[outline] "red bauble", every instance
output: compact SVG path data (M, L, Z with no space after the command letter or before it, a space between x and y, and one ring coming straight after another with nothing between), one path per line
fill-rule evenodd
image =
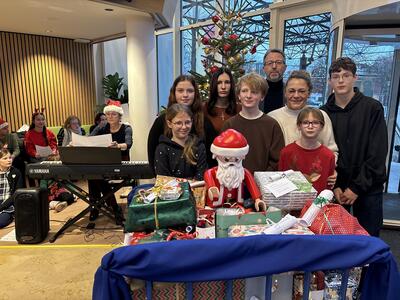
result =
M216 15L212 17L212 21L215 23L216 23L220 20L219 16Z
M217 72L219 69L217 66L213 66L210 68L210 72L213 73Z
M203 37L201 41L203 45L209 45L209 41L210 41L207 37Z
M251 54L257 53L255 52L257 51L256 46L253 46L250 51Z
M231 34L230 36L229 34L229 39L233 40L237 40L239 37L239 36L235 34Z
M224 51L227 52L231 50L231 45L229 44L225 44L223 47Z

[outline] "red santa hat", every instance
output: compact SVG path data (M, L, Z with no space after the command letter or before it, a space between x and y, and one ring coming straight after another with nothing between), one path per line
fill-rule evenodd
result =
M246 138L239 132L233 129L227 129L214 139L213 143L210 148L212 153L219 156L238 157L244 156L249 152L249 147Z
M108 112L116 112L120 114L122 117L123 113L123 109L122 109L120 101L119 101L108 99L106 103L106 105L103 110L104 114L105 114Z
M9 125L4 119L0 118L0 129L2 129L8 127Z

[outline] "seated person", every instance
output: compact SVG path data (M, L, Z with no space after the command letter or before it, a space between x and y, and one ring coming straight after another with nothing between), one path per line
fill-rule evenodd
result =
M10 153L12 161L12 165L15 167L23 174L25 173L25 167L24 160L21 154L20 148L18 140L19 139L16 133L9 133L9 124L4 119L0 118L0 149L3 148L7 149Z
M94 124L92 125L91 126L89 130L89 135L100 123L102 124L101 127L103 127L107 124L107 120L105 114L102 112L98 112L95 117Z
M97 135L108 134L112 134L112 144L108 147L119 148L121 151L121 159L125 161L130 161L129 150L132 146L132 128L130 125L122 124L121 120L123 112L120 102L116 101L110 100L108 104L104 109L107 120L107 122L105 126L101 123L92 131L91 136ZM113 190L107 181L101 180L88 180L90 199L93 201L100 198L101 194L105 195ZM122 225L124 218L121 207L117 203L114 194L112 197L108 197L107 204L112 208L115 215L116 223L118 225ZM96 220L99 214L98 209L92 209L90 215L90 221Z
M161 136L155 152L155 174L162 175L199 180L203 180L203 174L207 167L206 158L206 150L204 144L194 135L190 134L193 122L193 113L189 107L182 104L172 104L167 110L165 118L167 129L166 135Z
M52 154L49 156L58 154L57 141L55 135L51 131L46 128L45 123L45 117L43 112L36 111L32 116L31 124L28 130L25 135L24 141L26 152L28 156L28 162L33 163L39 162L47 159L48 156L43 157L36 151L36 146L40 146L44 147L48 146L51 148Z
M2 148L0 151L0 228L6 227L8 225L13 221L14 207L14 201L13 196L16 190L23 187L23 182L21 174L18 169L14 168L12 165L12 160L10 152L6 149Z
M81 127L81 122L80 120L77 116L71 115L65 120L64 127L60 129L59 133L57 134L58 146L63 146L63 147L67 146L71 143L72 139L72 133L75 133L79 135L86 135L86 134L85 130Z

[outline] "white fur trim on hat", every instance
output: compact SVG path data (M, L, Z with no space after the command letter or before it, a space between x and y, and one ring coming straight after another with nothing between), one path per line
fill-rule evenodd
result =
M224 147L224 148L216 146L214 145L216 144L212 144L210 148L211 152L216 155L220 156L237 157L246 156L249 150L249 146L247 144L245 147L239 148L228 148Z
M103 112L105 115L108 112L116 112L120 114L121 116L123 115L123 111L122 107L114 105L108 105L104 107Z

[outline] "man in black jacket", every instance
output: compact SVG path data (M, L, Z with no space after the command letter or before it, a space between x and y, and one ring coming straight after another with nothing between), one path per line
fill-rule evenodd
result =
M357 79L355 63L349 58L343 57L334 61L329 68L329 83L333 89L334 93L330 95L326 104L320 108L325 110L331 119L334 131L335 139L339 149L339 156L337 164L337 171L338 175L334 190L335 198L347 208L353 207L353 214L370 235L379 236L379 232L383 222L382 198L383 194L383 185L387 179L385 162L388 149L387 129L384 117L384 111L380 102L364 95L354 86Z
M264 56L263 63L264 61L264 70L266 74L266 79L268 83L268 91L262 103L263 103L261 109L265 114L276 109L283 107L284 103L284 95L283 91L284 87L283 78L286 68L285 56L283 51L279 49L273 48L275 49L269 49Z

